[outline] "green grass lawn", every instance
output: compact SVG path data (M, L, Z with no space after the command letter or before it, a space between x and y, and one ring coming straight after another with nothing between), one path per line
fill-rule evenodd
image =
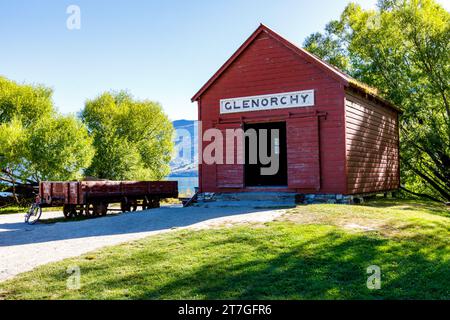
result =
M300 206L273 222L264 224L240 225L201 231L176 231L117 246L105 248L79 257L43 266L0 284L0 297L6 299L243 299L450 299L450 212L447 207L426 202L386 200L351 206L332 204ZM365 270L371 265L378 265L381 269L381 290L369 290L366 285L368 275ZM66 288L68 266L79 265L81 272L81 290L71 290Z
M29 209L31 205L30 203L30 206L25 207L14 205L7 206L3 207L0 208L0 215L3 214L10 214L21 213L25 214ZM42 208L43 212L54 211L62 211L62 207L50 207L46 208Z
M30 208L28 207L23 207L15 205L9 205L11 206L0 207L0 214L5 214L20 213L24 213Z

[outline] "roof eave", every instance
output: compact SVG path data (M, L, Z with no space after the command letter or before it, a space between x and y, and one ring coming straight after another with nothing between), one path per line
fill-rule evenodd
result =
M369 96L378 101L384 105L394 110L400 114L403 114L403 111L397 106L388 100L384 98L379 95L369 91L363 86L357 84L357 83L350 81L346 87L350 87L357 90L357 91L361 93Z
M192 102L197 101L200 97L221 75L239 56L253 41L261 32L265 32L274 38L279 41L291 50L304 57L308 61L312 63L316 63L320 67L326 71L337 80L345 85L349 84L348 83L348 79L342 74L338 72L316 57L305 50L288 41L280 35L263 24L261 24L254 32L239 48L221 67L201 88L191 99Z
M352 78L328 64L306 50L297 46L284 38L280 35L263 24L260 24L258 28L253 33L238 49L220 68L201 88L191 99L192 102L198 101L202 95L222 74L239 56L253 41L261 32L265 32L286 46L286 47L305 58L308 62L313 63L322 69L339 82L345 87L351 87L361 92L370 96L400 113L402 113L402 110L387 100L372 92L363 86L355 82Z
M234 61L238 57L253 41L264 29L265 27L262 23L253 33L235 52L218 70L200 89L191 99L191 102L197 101L200 97L220 76Z

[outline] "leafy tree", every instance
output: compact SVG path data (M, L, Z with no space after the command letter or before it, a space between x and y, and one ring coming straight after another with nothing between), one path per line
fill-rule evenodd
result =
M339 32L342 24L338 21L331 21L325 28L325 35L318 32L311 34L304 42L304 47L308 49L308 51L320 57L334 66L346 72L350 73L350 62L348 56L347 48L343 44L341 39L334 34Z
M87 129L81 121L72 116L63 116L58 114L53 106L52 99L52 90L42 86L22 85L0 76L0 183L12 188L13 193L17 200L15 192L16 186L34 184L43 179L75 179L80 177L82 170L90 164L94 152L92 146L92 139L88 135Z
M94 138L94 143L96 154L91 165L87 170L86 174L101 178L116 180L134 180L161 179L169 173L169 164L173 147L172 142L173 126L158 103L146 100L142 101L136 100L125 91L104 93L95 99L88 101L82 113L82 118Z
M381 94L403 109L404 113L401 117L401 145L402 179L408 191L436 199L450 201L450 104L449 90L450 70L450 14L433 0L379 0L377 10L363 10L359 5L351 3L346 7L339 20L330 22L327 26L323 34L313 34L306 39L304 44L307 50L336 65L356 78L379 89Z
M80 120L71 115L67 116L57 115L56 116L42 119L31 128L27 142L27 174L31 176L34 181L49 180L71 180L81 178L83 169L89 166L95 151L92 145L92 139L88 134L87 128Z
M51 98L52 96L52 90L43 86L37 85L36 86L19 84L0 76L0 123L5 123L10 121L15 118L20 120L24 127L29 127L37 120L41 118L51 116L54 110Z
M1 171L0 175L3 181L5 181L12 185L13 196L16 202L19 202L16 194L16 183L18 178L16 174L20 169L24 161L26 150L26 143L27 135L25 130L22 125L21 121L14 117L9 123L0 123L0 165Z

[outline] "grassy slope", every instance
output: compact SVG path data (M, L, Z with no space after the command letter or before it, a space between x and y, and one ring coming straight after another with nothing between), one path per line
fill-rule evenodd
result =
M78 298L85 299L179 299L183 298L196 299L261 299L347 299L450 299L450 246L449 242L450 220L449 210L442 206L410 201L378 201L365 206L325 205L302 206L292 210L278 221L262 225L241 226L201 231L179 231L97 251L77 258L43 266L0 285L0 297L8 299L24 298L43 299ZM382 290L369 290L366 286L367 277L366 268L374 264L381 267L382 277ZM67 266L78 265L81 269L81 290L66 290ZM370 227L374 231L364 231L357 226Z

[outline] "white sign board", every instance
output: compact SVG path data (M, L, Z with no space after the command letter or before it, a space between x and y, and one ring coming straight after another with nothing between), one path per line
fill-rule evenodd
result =
M314 90L304 90L306 91L301 91L273 94L254 96L234 98L224 99L220 99L220 113L222 114L253 111L268 110L280 109L298 107L314 106Z

